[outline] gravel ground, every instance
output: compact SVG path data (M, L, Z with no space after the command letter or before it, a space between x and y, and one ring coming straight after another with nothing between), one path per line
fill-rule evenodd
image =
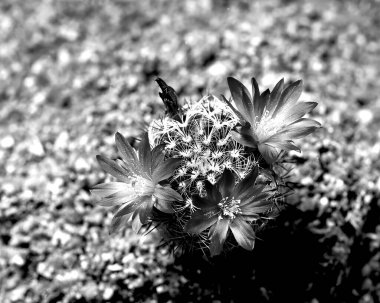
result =
M251 298L256 302L380 302L380 68L379 1L227 1L105 1L19 1L3 0L0 5L0 211L0 302L240 302ZM129 228L111 237L108 232L112 214L94 204L88 188L107 179L95 160L96 153L115 156L114 133L118 131L131 138L138 137L143 126L164 113L154 78L159 76L176 89L181 101L199 99L203 93L227 94L226 78L229 74L248 83L251 76L255 76L262 88L271 88L282 76L288 81L303 78L305 85L303 100L320 102L312 116L325 126L301 142L303 153L291 155L296 164L292 179L296 192L289 201L290 206L262 234L253 253L238 251L210 260L197 256L180 256L158 247L158 235L137 236Z

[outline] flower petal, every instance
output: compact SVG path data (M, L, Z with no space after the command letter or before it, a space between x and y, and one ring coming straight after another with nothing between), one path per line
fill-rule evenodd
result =
M130 218L132 214L127 214L127 215L119 217L113 217L111 223L109 231L110 234L114 233L121 229L122 227L126 226L128 221Z
M151 175L151 171L152 157L151 149L147 132L145 132L142 137L138 150L139 158L139 160L142 165L143 169L149 176Z
M273 205L272 201L268 200L272 195L268 194L264 194L259 197L256 197L256 201L251 201L250 203L243 205L240 206L243 215L254 215L264 213L270 210L273 206Z
M299 127L317 127L315 128L321 127L321 125L318 121L311 119L305 118L301 118L288 125L289 126L293 126L297 125Z
M152 176L153 181L158 183L159 182L163 180L167 179L173 175L174 170L178 167L182 160L183 159L177 158L172 158L160 163L153 171Z
M172 206L172 201L165 200L159 199L158 199L156 203L154 205L157 209L165 213L173 213L175 212Z
M93 194L103 198L107 196L111 195L119 191L133 189L131 185L123 182L110 182L106 183L101 183L96 185L89 190Z
M234 130L230 131L230 132L232 139L241 144L242 145L254 148L257 148L257 143L252 136L249 136L238 132Z
M98 162L102 169L116 178L127 183L131 182L130 181L129 176L131 176L131 173L127 171L127 170L119 166L116 162L105 157L97 154L96 158Z
M163 151L165 147L165 144L162 144L155 146L152 151L152 173L156 168L156 167L164 161L164 159L165 155Z
M145 197L147 196L137 196L121 206L115 214L114 216L117 217L123 216L130 213L134 212L145 200Z
M151 196L145 196L140 205L138 209L138 210L140 221L143 224L147 223L148 220L150 215L151 215L154 203Z
M257 204L261 201L268 200L274 196L276 192L274 191L276 190L266 190L268 191L263 191L255 193L254 195L248 196L244 199L240 205L241 208L246 207L247 207L247 209L251 207L259 206L262 204ZM272 201L269 201L270 206L271 205L273 204ZM264 202L263 206L265 204Z
M132 214L131 222L132 230L137 233L139 233L143 225L140 220L140 218L138 210Z
M281 115L283 118L283 120L288 122L289 123L293 122L301 118L307 113L308 113L315 108L318 104L317 102L300 102L291 107L285 112L281 113Z
M251 225L239 217L237 217L231 222L230 227L232 232L235 238L235 239L240 246L247 250L253 250L255 242L255 233Z
M300 148L295 145L292 141L288 140L284 141L278 141L270 142L272 141L266 143L266 144L275 148L288 151L293 150L300 152L301 151Z
M251 78L252 92L253 106L254 108L252 113L252 117L254 120L257 115L259 119L262 116L258 116L259 110L260 96L260 92L258 84L255 78L253 77Z
M95 202L99 205L105 207L110 207L126 203L136 198L136 196L134 191L133 189L131 190L127 190L119 191L115 193L105 197L100 200L101 201Z
M265 109L270 97L270 90L268 89L261 94L259 99L258 102L258 111L256 115L261 118L264 110Z
M226 239L230 224L230 220L228 219L223 218L219 220L218 220L215 227L213 234L211 235L210 242L210 250L211 256L219 255L222 250L223 246L223 245Z
M249 121L247 121L243 115L232 105L230 101L228 101L224 95L221 95L222 100L228 105L228 107L232 110L239 120L239 123L244 126L248 126L250 125Z
M320 123L314 120L310 119L302 118L285 127L283 131L281 131L278 135L285 139L286 138L292 139L296 139L304 137L310 134L320 127Z
M259 146L258 147L261 154L265 160L268 164L271 164L277 160L278 156L280 151L276 148L268 145L264 143L265 144L259 144Z
M224 199L224 197L230 197L232 192L235 185L235 179L233 174L230 170L226 169L225 169L223 173L218 182L219 191Z
M205 188L207 195L206 201L207 200L209 201L206 203L210 204L215 205L220 202L221 199L223 198L221 194L218 189L218 187L215 183L215 185L213 185L208 181L206 179L205 184Z
M217 197L212 197L208 192L207 197L203 198L197 195L193 195L192 197L193 203L196 207L203 210L207 209L211 209L215 208L222 198L222 197L218 191L217 190L215 191L219 194L218 195Z
M190 220L187 223L184 228L185 232L192 234L198 234L200 233L215 223L218 219L218 212L215 207L214 209L213 207L214 212L205 213L203 210L198 210L193 213Z
M284 111L293 106L297 101L301 95L303 87L303 83L301 79L292 83L286 88L285 88L280 97L280 99L276 108L273 114L273 117L277 117L275 116L281 112L279 111Z
M177 192L172 188L169 186L165 186L157 185L153 194L156 198L168 201L183 201L183 197Z
M284 87L284 79L282 78L276 85L272 91L270 95L270 99L268 103L267 104L267 109L269 113L269 116L273 116L272 115L277 106L282 92Z
M123 159L134 173L137 174L142 171L141 170L141 166L139 162L135 151L126 139L121 133L117 132L115 135L115 140L117 148L120 154Z
M258 175L258 168L256 165L251 172L242 180L236 185L234 191L234 195L237 197L244 196L246 192L246 191L250 191L253 188L255 188L254 184Z
M241 82L236 79L232 77L228 77L227 80L228 85L231 92L232 97L239 111L248 122L250 122L253 116L253 106L250 94L248 90Z
M240 206L242 206L247 203L245 202L248 201L249 203L249 199L258 195L259 195L265 190L266 186L265 184L259 184L261 185L256 185L248 187L245 191L241 191L238 195L235 196L238 198L242 201Z

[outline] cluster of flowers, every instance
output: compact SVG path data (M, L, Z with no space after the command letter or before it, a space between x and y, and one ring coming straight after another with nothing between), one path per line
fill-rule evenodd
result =
M121 159L111 160L103 156L96 156L100 166L119 181L99 184L93 188L92 192L101 198L98 202L100 206L111 207L116 211L111 226L111 232L129 224L137 231L156 228L160 231L165 243L185 249L197 247L201 248L208 247L212 256L219 254L228 245L238 245L248 250L252 250L255 243L257 229L261 227L279 211L278 206L285 194L281 186L284 182L280 167L285 153L291 150L300 151L293 141L311 133L321 125L317 121L303 117L318 104L314 102L298 102L302 89L302 81L297 81L285 87L283 80L279 81L272 91L267 90L260 94L256 80L252 77L252 95L239 80L229 77L227 80L232 99L210 95L204 97L199 101L179 108L174 90L167 86L161 79L157 79L163 91L160 95L167 109L165 118L153 121L142 138L136 151L120 133L116 133L116 143Z

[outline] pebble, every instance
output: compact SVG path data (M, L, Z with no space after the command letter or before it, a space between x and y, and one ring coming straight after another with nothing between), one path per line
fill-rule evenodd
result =
M3 183L1 187L2 191L8 196L10 196L16 193L17 191L17 186L15 184L11 183L10 183L6 182L8 183Z
M362 109L357 112L357 118L358 122L363 124L366 125L372 122L374 117L373 112L371 110L367 109Z
M9 302L24 302L25 295L28 289L29 288L25 285L21 285L12 290L9 295ZM8 302L7 300L6 302Z
M0 142L0 146L4 149L9 149L14 146L15 142L14 138L10 135L8 135L3 138L2 138Z
M52 278L54 270L54 267L45 262L42 262L37 265L37 273L44 277L49 279Z
M77 172L86 172L90 170L91 169L91 165L83 158L81 157L77 159L74 164L74 167Z
M36 156L41 157L45 154L45 151L43 146L39 138L38 137L34 137L28 145L28 150L31 154Z
M114 289L110 287L106 287L103 293L103 299L106 300L110 300L112 297L114 293Z
M122 266L119 264L111 264L107 266L107 269L112 272L119 271L123 270L123 266Z
M54 143L54 149L57 150L62 150L67 148L68 146L69 140L69 136L68 132L64 131L59 134Z
M55 278L55 280L62 283L66 283L71 282L83 280L86 278L85 274L81 271L77 269L73 269L73 270L68 271L58 274Z
M25 264L25 260L21 255L17 254L16 254L12 256L10 260L10 263L18 266L23 266Z
M54 232L51 242L52 241L53 246L58 246L60 245L65 246L71 239L72 238L70 234L63 231L59 229Z
M208 74L213 77L221 77L225 76L228 72L228 68L224 63L220 62L216 62L210 66L207 70Z
M323 207L326 207L329 203L329 201L327 197L322 197L319 202L321 203L319 204Z

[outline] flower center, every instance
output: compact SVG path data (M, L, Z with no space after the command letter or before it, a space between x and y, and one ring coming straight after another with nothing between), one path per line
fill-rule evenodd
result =
M221 215L220 213L219 219L226 218L226 217L232 220L239 214L243 213L242 212L240 208L240 200L234 199L234 197L230 198L228 197L224 197L218 204L221 210Z
M254 127L254 131L259 140L260 141L261 141L273 135L278 132L281 128L282 127L281 122L279 119L273 119L268 110L265 110L260 120L258 122L256 117L256 121Z
M144 178L140 176L135 176L131 178L133 187L136 195L139 196L149 194L149 191L152 189L153 185L151 181Z

